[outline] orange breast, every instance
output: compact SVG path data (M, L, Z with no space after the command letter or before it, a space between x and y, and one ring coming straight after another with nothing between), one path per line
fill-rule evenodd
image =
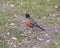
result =
M26 21L25 21L27 26L32 27L33 27L33 26L27 18Z

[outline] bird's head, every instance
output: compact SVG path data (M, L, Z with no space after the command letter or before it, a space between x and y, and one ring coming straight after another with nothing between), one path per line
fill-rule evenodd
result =
M25 17L28 18L31 16L29 14L25 14Z

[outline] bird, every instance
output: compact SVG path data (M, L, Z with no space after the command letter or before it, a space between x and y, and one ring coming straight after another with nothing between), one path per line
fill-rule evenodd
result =
M37 24L38 23L34 21L30 16L30 14L26 13L25 16L26 19L25 20L26 25L31 28L35 27L39 28L44 31L45 31L45 29L41 27L41 26Z

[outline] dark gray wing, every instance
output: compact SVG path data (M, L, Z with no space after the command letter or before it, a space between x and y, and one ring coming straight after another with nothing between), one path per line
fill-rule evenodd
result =
M29 18L30 23L34 25L35 26L39 25L31 18Z
M31 18L29 18L30 23L36 27L37 27L43 30L44 32L45 30L45 29L41 27Z

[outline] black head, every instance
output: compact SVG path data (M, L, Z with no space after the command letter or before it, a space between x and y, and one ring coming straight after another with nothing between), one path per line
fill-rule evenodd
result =
M25 14L25 17L28 18L31 16L29 14Z

